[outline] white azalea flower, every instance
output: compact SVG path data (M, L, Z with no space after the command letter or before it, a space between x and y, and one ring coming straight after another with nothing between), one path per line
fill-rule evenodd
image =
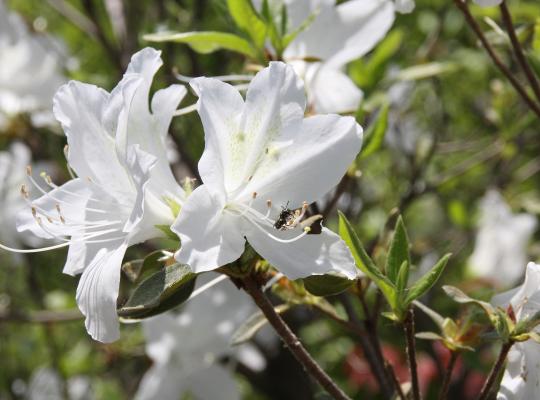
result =
M521 265L525 265L527 257L526 247L536 227L536 217L529 214L513 214L510 208L505 202L501 194L494 190L489 190L481 201L481 211L480 226L477 234L474 251L469 261L472 271L477 276L492 280L500 286L509 286L522 276L523 272Z
M507 365L503 377L497 398L499 400L527 400L540 398L540 345L531 339L527 341L515 343L512 347L508 355ZM525 279L522 285L505 293L496 296L492 299L492 303L505 309L511 304L518 322L530 318L540 311L540 265L530 262L527 266ZM538 327L534 330L540 334Z
M64 400L65 396L62 389L64 383L56 371L47 367L41 367L33 372L30 379L28 389L24 399L31 400ZM68 396L70 400L91 400L96 398L91 387L91 382L89 378L85 376L75 376L68 379L66 383Z
M47 176L44 181L53 189L48 192L41 188L43 196L35 200L28 200L30 207L19 215L18 231L30 231L40 237L60 240L64 243L47 248L22 251L27 252L70 246L64 272L73 275L82 273L77 292L77 302L86 319L87 330L95 340L110 342L120 337L116 309L121 263L127 246L164 235L156 226L172 224L174 217L167 201L183 202L184 192L177 184L168 165L165 146L165 138L173 113L186 92L184 86L174 85L155 93L149 110L148 100L150 87L154 75L161 65L160 52L148 47L134 55L123 79L110 94L95 86L72 81L61 88L54 98L54 111L66 134L69 147L67 155L69 164L78 177L58 187ZM40 188L40 184L30 176L36 187Z
M503 0L473 0L476 4L482 7L489 7L496 6L502 3Z
M291 279L334 271L353 279L358 273L346 244L334 233L323 227L322 234L307 234L300 224L294 223L284 230L274 228L282 207L297 209L320 198L339 181L361 148L362 130L352 117L341 117L337 115L319 115L304 119L305 97L303 86L291 67L281 62L274 62L254 77L249 86L245 101L235 88L216 79L197 78L191 84L199 96L198 111L205 129L205 149L199 164L199 171L204 184L193 191L171 229L180 236L182 245L176 256L179 262L190 265L195 272L212 270L238 259L243 252L246 239L259 254ZM302 220L300 216L294 216L294 221Z
M12 116L21 113L33 113L40 120L44 118L44 111L51 113L53 94L65 80L61 72L63 62L50 39L43 35L31 34L28 30L23 21L17 14L7 11L4 1L0 0L0 58L2 62L0 66L0 121L0 126L5 125Z
M279 17L282 4L287 8L287 32L295 32L311 15L316 15L315 20L288 45L283 54L283 60L293 66L298 74L304 79L308 96L308 103L315 113L339 113L356 111L363 96L361 91L343 70L346 64L366 54L386 35L394 21L394 3L389 0L350 0L337 5L335 0L275 0L269 2L275 15ZM254 1L254 6L260 10L261 5ZM308 62L303 59L321 60L314 62Z
M239 291L229 280L213 288L202 293L184 306L179 314L169 312L144 321L143 326L147 342L146 348L147 353L154 363L142 380L134 399L139 400L159 399L164 400L176 400L189 393L196 399L212 399L229 400L240 399L240 395L232 373L226 366L221 366L216 362L219 357L233 354L229 343L233 332L249 315L254 309L248 297ZM198 284L206 281L207 277L202 275Z

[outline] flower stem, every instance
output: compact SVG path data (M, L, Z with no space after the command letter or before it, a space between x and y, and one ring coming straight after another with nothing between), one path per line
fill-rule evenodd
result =
M278 313L276 313L273 306L260 288L257 282L250 275L242 280L246 291L253 299L256 304L261 310L275 330L294 356L319 384L336 400L351 400L335 383L322 369L307 351L297 337L281 317Z
M511 15L505 1L503 1L500 5L501 14L503 22L505 25L514 50L515 55L529 82L538 101L540 101L540 86L534 72L527 61L522 47L518 38L513 24Z
M439 400L446 400L447 398L451 380L453 371L457 360L460 354L456 351L451 351L451 356L448 364L446 367L445 375L443 381L442 387L439 396Z
M403 325L406 337L406 341L407 345L406 347L411 379L413 399L416 400L421 400L418 377L417 369L416 354L415 341L414 312L411 308L407 313L405 320L403 321Z
M503 367L507 356L509 351L513 344L513 342L509 341L502 346L498 357L489 374L483 386L479 396L477 400L487 400L489 397L493 388L493 386Z
M492 60L499 69L506 77L518 93L527 104L532 111L534 111L537 116L540 117L540 106L528 95L526 90L512 73L508 67L503 63L487 40L480 27L472 15L466 1L464 0L454 0L454 2L465 17L466 21L475 33Z
M397 393L397 397L401 400L406 400L407 398L403 391L402 387L400 383L395 374L394 368L392 366L389 362L385 361L386 367L387 372L388 370L388 375L390 376L395 387Z

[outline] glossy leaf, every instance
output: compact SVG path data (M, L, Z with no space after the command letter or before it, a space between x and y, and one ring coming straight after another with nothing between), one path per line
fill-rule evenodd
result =
M381 108L377 116L377 119L366 130L363 149L359 155L360 159L364 159L368 157L380 149L384 141L384 138L387 131L388 125L388 120L389 104L385 103Z
M253 7L251 0L227 0L228 9L237 26L250 36L257 49L261 50L263 49L267 32L267 28L266 24L258 15Z
M423 295L435 284L442 274L451 254L447 254L441 258L430 271L420 278L413 286L409 288L409 291L405 301L406 304L410 304L414 300L418 299Z
M175 264L166 267L153 274L143 281L137 286L124 306L118 310L118 316L129 319L143 319L161 313L182 303L189 298L194 288L196 276L187 265Z
M408 280L408 271L411 264L408 235L407 234L402 217L399 216L396 223L392 239L386 261L386 273L391 282L397 285L398 274L401 274L403 263L407 263L406 269L407 273L402 278L406 284Z
M206 31L202 32L186 32L182 33L170 32L161 32L144 35L142 39L153 42L170 42L183 43L188 45L195 51L204 54L211 53L223 49L234 51L248 56L254 58L256 57L256 52L248 41L236 35L228 33L211 31Z
M384 295L393 309L397 306L397 300L396 289L393 283L385 276L382 273L367 254L353 228L343 213L339 212L339 234L348 246L355 260L357 267L373 281L379 288Z
M338 294L346 290L355 282L352 280L334 275L314 275L303 279L305 289L310 293L317 296L329 296Z

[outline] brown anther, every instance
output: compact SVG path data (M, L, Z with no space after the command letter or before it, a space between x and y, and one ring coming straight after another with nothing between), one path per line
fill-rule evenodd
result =
M250 182L252 180L253 176L254 175L252 175L248 177L247 182Z
M270 208L272 207L272 202L269 198L266 202L267 207Z
M20 192L23 197L27 199L29 196L28 192L26 188L26 185L22 184L21 187Z
M252 194L252 198L255 199L257 196L257 192L253 192Z
M46 217L47 221L52 224L53 222L52 218L51 218L47 216Z
M31 211L34 218L36 218L37 214L37 211L35 207L31 207Z
M42 225L42 221L40 217L36 217L36 220L39 225Z
M26 168L26 174L29 176L33 175L32 174L32 169L31 165L28 165Z

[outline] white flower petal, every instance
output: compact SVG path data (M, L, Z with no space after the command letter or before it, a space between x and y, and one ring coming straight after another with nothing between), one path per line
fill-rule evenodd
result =
M128 232L135 234L134 230L142 219L144 212L145 188L148 182L150 175L150 169L155 165L157 160L156 157L140 149L140 145L132 145L128 150L126 164L126 166L134 183L136 190L136 196L131 214L124 227L124 232ZM152 224L154 221L148 221Z
M506 367L497 397L497 400L521 400L536 399L540 398L540 345L530 339L529 341L515 344L509 353Z
M197 78L190 81L191 85L199 97L197 104L199 115L203 124L205 135L205 148L198 165L199 172L203 181L213 195L219 194L223 195L225 190L224 185L224 176L228 165L233 162L229 159L235 155L230 153L229 141L238 131L239 118L244 107L244 102L239 92L230 85L216 79L206 78Z
M58 235L64 235L68 236L81 231L76 227L72 229L71 225L62 223L57 208L59 205L62 217L66 221L86 222L86 211L88 200L94 193L92 186L89 182L81 179L74 179L57 188L54 189L37 199L31 202L37 211L35 218L33 214L30 205L18 213L16 225L19 232L29 231L41 238L51 239ZM39 217L43 225L46 227L47 231L37 222L36 217ZM102 216L96 213L90 213L97 220Z
M245 240L233 216L223 210L224 204L211 194L207 186L203 185L194 190L183 206L178 218L171 227L172 231L179 235L181 242L181 247L174 257L180 262L189 265L196 273L212 270L238 259L243 252L245 244Z
M351 0L334 7L324 6L316 19L309 28L299 34L296 38L285 50L284 57L287 60L298 58L313 57L318 58L337 68L367 53L384 37L394 22L394 4L389 0Z
M321 234L309 234L294 242L288 243L280 243L273 240L258 229L252 228L246 234L249 243L260 255L290 279L302 278L312 275L320 275L332 272L340 274L350 279L358 277L358 272L351 254L347 246L339 236L326 228L323 229ZM288 239L299 234L298 230L283 232L273 229L268 232L281 238Z
M109 93L95 86L72 81L59 89L54 98L54 112L57 119L61 124L68 139L68 160L70 165L80 178L89 178L112 191L117 193L119 197L124 197L125 184L128 179L123 166L119 161L116 151L114 133L107 132L102 124L109 101Z
M334 187L342 177L360 150L362 139L362 129L352 117L343 117L336 115L318 115L304 119L301 129L288 141L284 138L282 148L271 146L269 151L261 162L252 179L242 193L245 198L249 198L254 191L258 194L256 204L262 210L266 208L265 201L270 198L275 205L286 205L289 201L289 208L295 208L300 207L303 201L310 203L320 198Z
M338 113L355 112L358 108L363 96L362 92L346 74L339 70L328 67L324 65L313 65L317 68L313 73L312 77L307 76L308 98L316 113Z
M139 145L141 149L157 158L157 163L153 169L152 178L149 184L149 189L158 194L179 198L183 201L184 195L183 190L176 182L168 162L166 150L166 136L174 113L180 102L187 92L184 86L178 85L172 85L157 92L152 99L150 111L149 104L149 96L153 77L162 64L160 56L161 52L151 48L145 48L134 55L127 70L125 77L118 87L122 86L124 81L132 76L139 78L132 97L129 92L124 94L125 102L124 107L129 113L126 130L121 132L125 137L117 141L123 141L126 148L134 144Z
M119 326L116 308L119 286L121 265L127 246L123 242L111 243L106 247L102 247L82 274L77 289L76 299L80 310L85 316L85 323L87 331L95 340L106 343L113 342L119 338Z

